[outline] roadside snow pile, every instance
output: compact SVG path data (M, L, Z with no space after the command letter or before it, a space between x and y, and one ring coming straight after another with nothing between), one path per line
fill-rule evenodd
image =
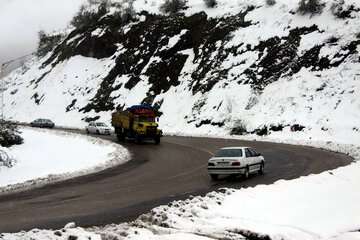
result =
M3 147L0 147L0 172L1 174L1 169L7 167L5 168L10 168L14 166L16 163L16 161L14 157L13 157L8 149Z
M127 150L120 145L108 142L100 139L72 133L67 133L59 131L40 130L35 130L27 128L21 129L24 144L9 148L9 152L14 159L16 159L16 164L11 168L0 168L0 192L10 192L31 188L58 181L95 172L124 163L129 160L129 154Z
M77 240L102 240L100 236L97 234L86 231L82 228L78 228L72 223L68 223L63 229L54 231L50 230L41 230L35 229L28 232L22 232L15 234L8 234L0 233L0 240L15 240L19 239L24 240Z

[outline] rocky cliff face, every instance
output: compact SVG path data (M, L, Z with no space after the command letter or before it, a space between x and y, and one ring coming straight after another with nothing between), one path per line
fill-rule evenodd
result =
M6 79L8 83L6 110L7 116L17 120L28 121L36 117L44 116L52 118L61 125L81 127L89 120L100 119L108 121L112 111L134 104L147 103L154 105L163 113L159 122L166 131L177 132L217 133L253 131L267 133L298 124L310 129L325 131L342 128L352 132L358 131L360 115L359 53L360 47L360 5L354 1L346 1L341 9L335 15L331 3L327 3L321 14L309 16L296 13L297 2L285 0L279 1L273 6L266 6L265 1L237 2L223 0L213 9L207 9L201 1L194 1L187 10L175 15L162 15L155 11L142 11L125 24L114 14L106 14L97 22L75 29L51 52L42 59L29 62L28 67L16 71ZM350 116L345 123L342 119L344 115Z

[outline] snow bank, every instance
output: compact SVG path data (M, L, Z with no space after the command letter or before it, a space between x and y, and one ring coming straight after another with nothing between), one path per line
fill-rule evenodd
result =
M96 138L82 135L54 130L53 131L37 129L23 128L21 131L25 142L21 145L17 145L10 148L9 152L14 159L16 159L16 164L11 168L0 167L0 192L16 191L34 187L83 175L98 171L121 164L129 160L130 156L128 151L120 145Z
M45 240L43 239L52 240L68 240L72 239L81 240L102 240L100 236L97 234L86 231L82 228L78 228L71 223L66 225L63 229L55 231L49 230L41 230L35 229L28 232L22 232L15 234L0 234L0 239L13 240L20 239L25 240L23 239L30 240Z

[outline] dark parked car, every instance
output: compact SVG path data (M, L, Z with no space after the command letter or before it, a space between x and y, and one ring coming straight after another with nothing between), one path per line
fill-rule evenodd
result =
M48 128L54 128L55 126L55 125L51 120L47 119L37 119L33 121L29 124L33 127Z

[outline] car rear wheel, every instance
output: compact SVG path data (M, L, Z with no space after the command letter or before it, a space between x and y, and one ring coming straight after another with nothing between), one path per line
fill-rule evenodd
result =
M218 174L210 174L211 179L214 181L218 180Z
M249 177L249 173L250 175L249 171L249 167L247 166L245 170L244 177L246 179L250 178Z

